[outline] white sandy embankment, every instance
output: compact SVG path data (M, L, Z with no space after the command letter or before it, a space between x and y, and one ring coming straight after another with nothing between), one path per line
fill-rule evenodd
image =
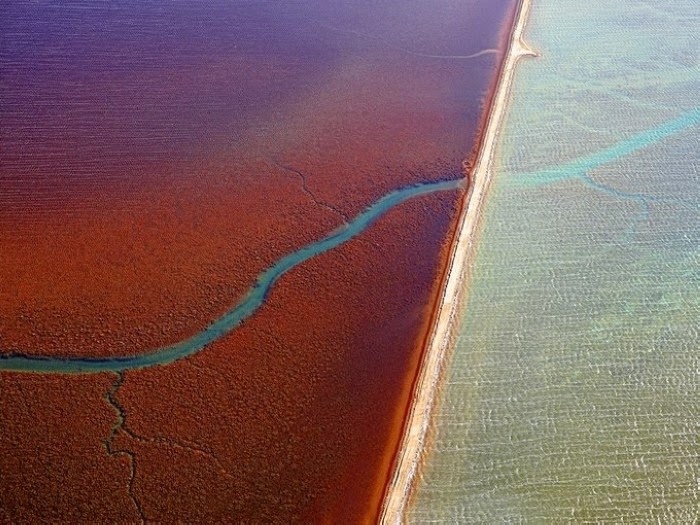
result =
M445 280L431 333L427 344L412 399L401 444L394 467L394 472L387 488L380 516L380 524L394 525L402 522L425 442L443 359L453 340L453 332L467 284L467 263L474 254L474 242L486 197L491 183L496 144L509 101L516 65L523 56L536 56L525 44L522 37L532 0L521 0L494 98L491 107L481 146L471 178L472 183L466 198L466 204L459 219L458 234L451 251Z

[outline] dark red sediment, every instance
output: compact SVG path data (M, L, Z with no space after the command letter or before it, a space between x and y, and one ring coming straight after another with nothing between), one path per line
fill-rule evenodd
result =
M127 375L119 396L128 414L127 422L136 434L166 436L176 443L198 443L220 462L221 469L215 469L209 481L219 489L213 496L201 495L210 503L185 507L177 504L196 481L185 471L175 476L168 460L168 446L155 449L149 443L150 465L147 470L154 486L168 487L158 492L143 491L139 496L147 515L161 516L167 521L181 516L187 521L201 514L214 521L229 513L257 521L359 521L376 513L392 444L410 391L405 382L415 372L415 340L420 337L440 252L441 236L448 233L457 193L451 193L410 202L389 213L367 233L283 276L264 307L244 326L197 355L164 370L152 369ZM128 446L140 456L142 443L134 440ZM407 223L414 227L411 236L399 233ZM371 308L380 300L381 312ZM197 396L183 394L198 389ZM230 501L224 508L216 501Z
M443 261L442 238L448 236L460 192L448 192L411 201L389 212L364 234L284 275L263 308L242 327L191 358L167 366L125 373L123 383L110 403L106 400L116 378L105 375L49 378L5 373L2 377L3 392L11 393L20 384L26 392L3 396L0 418L20 424L7 425L0 447L15 475L6 480L21 488L7 503L44 519L55 519L55 502L71 506L65 515L72 518L77 499L48 490L66 468L102 488L112 482L115 468L103 470L96 458L116 423L115 406L124 412L125 422L111 441L115 464L123 469L120 479L129 479L129 499L113 501L127 517L138 507L149 518L164 521L217 521L233 516L256 522L362 521L374 515L381 499L385 474L391 462L418 357L416 342L425 332L435 270ZM27 405L22 396L31 396L36 384L45 384L46 394ZM47 495L49 501L20 496L38 491ZM19 468L25 456L33 458L30 470ZM69 477L61 487L66 492L73 483ZM30 422L50 422L50 428ZM136 459L132 472L129 453ZM87 444L85 435L95 435Z
M105 444L115 423L115 414L103 397L115 379L106 375L94 376L52 376L3 373L0 377L0 504L0 523L32 523L133 522L139 520L138 512L129 495L131 464L127 456L108 454Z
M282 256L328 233L385 193L408 184L463 176L461 162L478 143L516 1L476 1L435 8L430 1L406 6L401 2L281 6L263 2L255 6L173 7L170 12L142 5L134 12L31 11L33 6L8 4L0 26L15 39L0 41L3 100L0 202L0 350L53 355L114 355L139 353L193 335L232 306L260 272ZM80 521L89 517L117 521L149 520L354 521L375 520L399 440L461 200L457 192L445 192L400 204L357 238L292 270L276 284L264 306L238 329L197 354L172 365L124 373L123 384L112 374L69 376L0 373L0 520L44 519ZM460 58L493 47L501 50L471 59Z

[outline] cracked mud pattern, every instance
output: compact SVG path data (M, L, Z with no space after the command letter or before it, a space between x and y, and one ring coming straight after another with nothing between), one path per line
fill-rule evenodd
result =
M134 505L135 510L142 521L146 519L145 513L139 501L134 494L134 484L136 477L137 461L136 454L132 451L115 446L115 440L120 434L125 433L131 437L138 439L138 436L130 432L126 426L125 415L124 409L119 403L116 397L117 392L122 385L124 378L122 373L119 373L114 383L105 395L105 399L113 408L116 414L116 421L108 437L103 443L109 455L114 456L122 456L127 458L129 463L128 494Z
M3 4L0 31L13 37L0 41L1 94L0 211L0 351L61 357L135 355L191 337L238 303L258 274L282 257L333 232L385 194L407 185L463 177L461 162L474 153L483 113L495 76L514 0L472 0L435 10L430 2L287 3L125 4L110 6L65 3L41 6L13 1ZM359 520L375 515L394 453L461 193L449 190L398 205L358 237L291 270L273 287L263 307L234 331L193 356L166 366L115 374L69 375L0 373L0 521L280 521Z
M100 377L99 406L86 408L100 413L105 420L99 432L88 416L84 431L100 444L96 452L110 457L125 469L120 475L130 511L154 520L218 520L233 516L265 521L359 518L375 511L397 438L397 424L402 418L418 360L415 342L424 336L435 285L435 268L443 262L442 239L448 237L459 192L448 192L409 201L392 210L363 235L289 272L274 288L266 305L240 328L194 356L171 365L124 373L53 378L53 386L73 395L92 384L89 378ZM72 404L40 403L29 407L3 394L2 421L22 421L22 425L4 427L1 454L19 460L26 454L36 454L38 463L29 469L9 468L4 482L24 490L5 494L5 507L49 519L54 516L41 502L17 499L35 489L36 476L60 485L55 463L63 456L44 456L45 446L27 449L27 443L47 443L81 465L78 471L99 485L109 470L93 469L91 457L64 440L63 414L72 416ZM3 392L10 387L44 376L3 373ZM330 318L326 312L335 308L340 297L346 306L342 320ZM33 421L55 421L55 427L38 433ZM381 297L384 310L380 313L365 307ZM412 234L397 233L406 222L413 224ZM396 260L413 264L396 266Z
M113 378L107 375L93 376L56 376L3 374L0 383L0 437L3 491L0 518L8 522L50 521L77 522L87 520L129 522L138 521L139 516L127 490L132 471L131 461L125 456L110 456L105 447L105 439L112 434L116 415L105 402L105 393L113 387Z

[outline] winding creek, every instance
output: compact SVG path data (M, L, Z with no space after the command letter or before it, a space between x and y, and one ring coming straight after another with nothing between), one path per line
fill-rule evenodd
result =
M364 231L375 221L392 208L410 199L436 192L454 190L464 186L464 179L459 179L414 185L396 190L382 197L349 222L327 236L285 256L272 266L261 273L243 298L230 310L205 328L188 339L141 354L100 358L88 357L55 357L37 354L11 353L0 355L0 370L36 373L86 373L115 372L168 364L197 352L236 328L263 305L269 292L279 278L291 269L308 260L346 242ZM597 153L577 160L565 166L532 174L524 173L515 178L515 184L526 188L569 178L573 176L583 179L582 174L593 168L610 162L645 148L670 136L700 123L700 109L695 109L658 127L618 143ZM633 198L646 198L635 194Z
M364 231L375 221L392 208L410 199L433 193L458 189L465 185L464 178L409 186L394 191L382 197L349 222L327 236L285 256L272 266L261 273L243 298L230 310L205 328L188 339L141 354L100 358L88 357L55 357L37 354L11 353L0 355L0 370L36 373L86 373L115 372L168 364L197 352L236 328L263 305L269 292L279 278L291 269L308 260L346 242ZM515 179L515 185L525 188L558 181L573 177L586 181L584 174L593 168L613 161L659 142L670 136L700 123L700 109L696 108L655 128L618 143L595 154L578 159L564 166L535 173L520 173ZM633 194L627 194L597 185L595 189L603 189L618 196L643 200L650 197Z
M56 373L60 374L114 372L164 365L194 354L236 328L263 305L269 292L279 278L293 268L314 257L337 247L361 233L380 217L394 207L413 198L437 192L453 190L464 187L464 179L453 180L419 184L399 189L382 197L349 222L327 236L285 256L272 266L260 274L245 296L230 310L205 328L188 339L141 354L100 358L88 357L57 357L18 353L0 355L0 370L36 373Z

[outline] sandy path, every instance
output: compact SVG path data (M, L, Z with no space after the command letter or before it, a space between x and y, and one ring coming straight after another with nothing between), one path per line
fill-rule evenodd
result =
M381 512L380 523L385 524L397 524L402 522L412 486L419 466L432 411L443 359L453 340L453 332L467 284L467 263L474 254L474 243L486 197L491 184L496 144L508 105L516 66L523 56L536 56L523 41L522 37L532 0L521 0L503 68L491 109L481 148L472 175L473 182L466 198L466 205L459 220L458 235L452 248L445 280L435 317L435 322L425 350L404 432L393 475L389 483Z

